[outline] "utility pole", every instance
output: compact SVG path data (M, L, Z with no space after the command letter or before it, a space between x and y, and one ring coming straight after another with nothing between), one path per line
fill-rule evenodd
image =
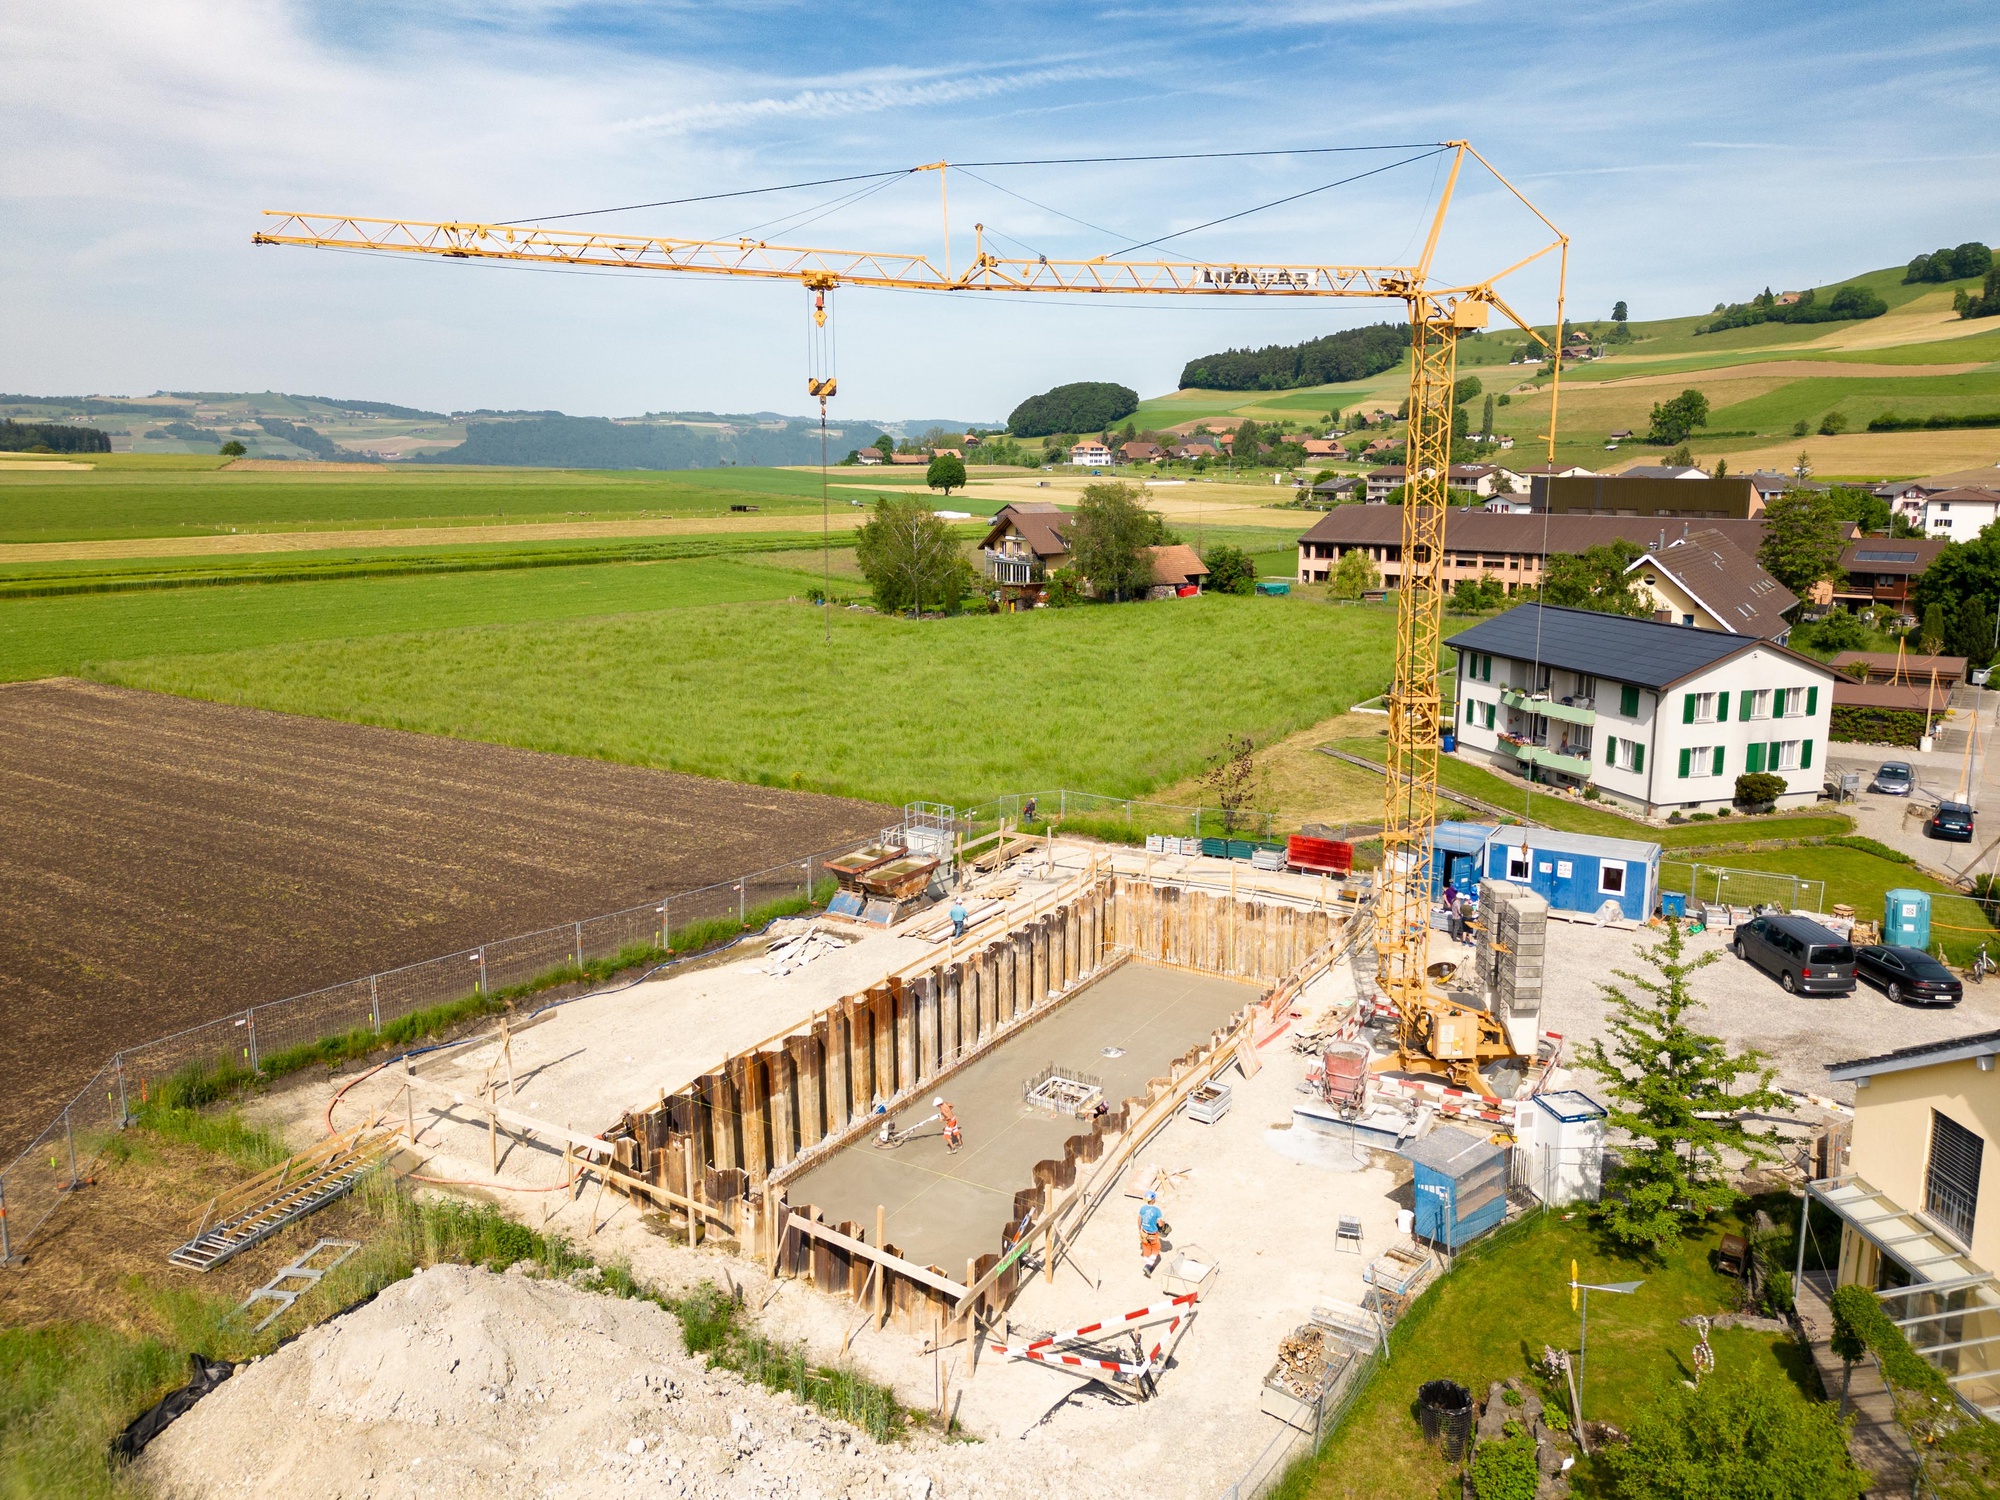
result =
M1571 1279L1568 1284L1572 1294L1572 1308L1580 1313L1580 1330L1576 1374L1576 1399L1579 1443L1584 1444L1582 1421L1582 1394L1586 1370L1588 1295L1593 1290L1610 1293L1633 1294L1645 1283L1639 1280L1610 1284L1585 1284L1580 1282L1577 1262L1573 1258Z

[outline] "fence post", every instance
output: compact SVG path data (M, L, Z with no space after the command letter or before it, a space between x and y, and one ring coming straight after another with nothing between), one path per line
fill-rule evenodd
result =
M1066 802L1067 794L1066 789L1059 789L1059 807L1061 816L1066 818L1067 810Z
M12 1267L22 1262L13 1254L8 1226L5 1195L6 1181L4 1174L0 1174L0 1266Z
M123 1130L130 1120L130 1115L122 1053L115 1056L113 1064L118 1082L119 1127Z
M487 988L487 966L486 949L483 944L477 952L478 975L476 983L476 994L483 997Z
M747 924L747 880L736 884L739 895L739 927Z
M67 1106L64 1111L65 1138L69 1164L70 1180L66 1190L74 1191L81 1186L77 1171L71 1112Z
M377 976L371 973L369 979L371 1010L371 1023L374 1033L380 1035L381 1025Z
M580 921L574 923L575 938L576 968L581 972L584 964L582 925Z
M668 914L670 902L663 900L657 911L660 917L660 948L664 951L668 950L669 942Z
M1195 810L1195 835L1198 840L1201 836L1201 807L1197 806Z
M804 874L804 897L808 910L812 907L813 899L812 861L808 860L801 863Z

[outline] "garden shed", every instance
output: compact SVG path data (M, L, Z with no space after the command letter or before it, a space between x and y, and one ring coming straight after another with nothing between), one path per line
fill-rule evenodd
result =
M1414 1166L1415 1234L1453 1252L1470 1240L1498 1226L1505 1216L1509 1158L1505 1148L1451 1126L1438 1126L1428 1134L1403 1146L1400 1151Z

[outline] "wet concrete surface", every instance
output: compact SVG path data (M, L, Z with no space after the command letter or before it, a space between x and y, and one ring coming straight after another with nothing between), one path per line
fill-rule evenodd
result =
M1061 1155L1064 1140L1088 1127L1083 1122L1026 1105L1025 1086L1052 1063L1101 1079L1106 1100L1113 1108L1259 996L1261 987L1133 961L1084 988L1050 1013L943 1083L938 1092L953 1103L963 1128L964 1145L955 1156L944 1151L941 1125L933 1121L900 1147L882 1150L865 1137L789 1182L788 1199L794 1208L812 1204L828 1222L852 1221L865 1227L872 1242L877 1205L886 1209L886 1239L907 1258L960 1278L969 1258L999 1250L1016 1191L1029 1186L1035 1162ZM901 1114L910 1126L933 1112L926 1097L924 1107Z

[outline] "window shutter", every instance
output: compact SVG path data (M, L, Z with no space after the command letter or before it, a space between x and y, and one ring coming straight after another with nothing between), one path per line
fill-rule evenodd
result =
M1781 758L1782 742L1773 741L1768 743L1767 760L1767 769L1772 772L1778 772L1781 768Z
M1816 715L1817 695L1818 691L1817 684L1807 687L1805 714L1809 717Z
M1492 674L1492 658L1490 654L1484 654L1481 659L1481 680L1490 682Z
M1724 775L1725 768L1725 747L1719 745L1713 748L1713 765L1712 774L1716 776Z
M1615 737L1606 736L1605 758L1608 763L1615 766L1618 742Z
M1489 702L1485 706L1485 727L1490 730L1494 728L1496 711L1495 705Z
M1747 747L1746 760L1746 772L1754 774L1762 771L1764 767L1765 745L1761 742L1753 742Z
M1678 771L1678 779L1687 779L1690 774L1692 752L1690 748L1683 747L1679 752Z
M1639 689L1635 686L1627 684L1621 686L1621 713L1627 717L1637 717L1639 710Z
M1466 705L1466 723L1473 724L1476 722L1475 717L1477 710L1477 704L1472 700L1468 699Z
M1695 723L1696 707L1696 696L1692 693L1685 693L1683 697L1683 724L1691 724Z
M1632 764L1630 769L1636 773L1644 771L1645 747L1642 742L1633 742L1631 746Z
M1809 769L1812 764L1812 751L1813 743L1812 739L1805 739L1801 745L1800 765L1801 769Z
M1730 705L1729 701L1730 695L1726 690L1717 693L1717 721L1726 723L1729 718Z
M1745 690L1739 694L1740 709L1739 721L1746 722L1751 719L1754 694L1749 690Z

